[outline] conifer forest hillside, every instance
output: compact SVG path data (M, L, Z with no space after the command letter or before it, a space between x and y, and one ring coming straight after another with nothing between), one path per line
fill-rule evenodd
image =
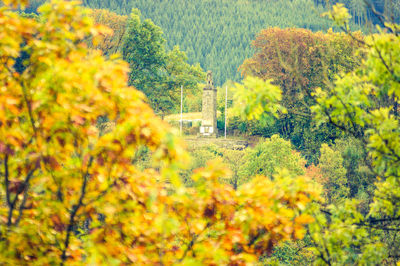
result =
M141 11L143 18L149 18L163 30L167 48L172 49L175 45L179 45L181 50L186 53L190 64L199 63L204 70L213 70L216 84L220 85L229 80L240 81L240 75L238 68L246 58L250 57L254 52L251 42L261 30L270 27L276 27L285 28L292 27L309 29L313 31L325 31L333 26L332 22L319 16L326 8L325 1L301 0L211 0L129 0L121 1L111 0L107 1L101 0L83 0L84 5L96 9L107 9L122 15L129 15L133 7ZM359 10L365 7L359 2L360 8L351 1L355 18L352 24L353 29L359 28L356 24L363 25L365 21L365 13ZM31 10L35 9L36 5L32 4Z

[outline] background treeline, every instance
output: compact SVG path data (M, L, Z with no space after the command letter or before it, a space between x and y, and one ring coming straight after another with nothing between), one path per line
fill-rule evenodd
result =
M162 28L166 41L167 50L171 50L175 45L179 45L181 49L186 52L190 64L199 63L203 69L213 71L216 85L221 85L228 80L240 81L240 74L237 70L244 60L252 55L254 51L250 44L260 30L266 28L274 26L282 28L294 27L309 29L313 31L324 31L331 27L332 23L319 15L325 10L324 6L311 0L285 0L277 1L273 0L261 1L257 0L249 1L239 0L235 1L227 0L216 1L212 0L158 0L154 1L142 0L119 1L113 0L107 1L101 0L83 0L84 5L96 9L107 9L127 16L133 8L139 8L144 18L150 18L154 23ZM44 1L40 0L31 4L29 11L33 11Z

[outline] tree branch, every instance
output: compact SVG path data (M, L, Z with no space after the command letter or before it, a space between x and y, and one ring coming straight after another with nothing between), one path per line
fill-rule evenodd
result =
M385 26L385 21L390 21L388 17L387 17L383 14L377 11L375 7L370 1L364 0L364 2L371 11L374 16L375 14L375 18L376 16L380 22L382 26L389 30L390 32L396 34L394 35L398 36L398 31L394 32L392 29ZM394 22L392 18L392 23Z
M34 120L33 115L31 104L28 98L28 93L27 93L25 84L21 84L24 100L27 106L28 110L29 117L30 121L35 137L37 137L37 131Z
M393 78L396 82L400 83L400 76L397 76L392 68L391 69L385 60L382 55L381 50L379 50L376 46L375 48L379 56L379 58L387 70L393 77Z
M9 178L8 161L8 154L6 154L3 162L4 166L4 173L5 181L6 199L7 204L10 208L11 204L10 196L9 185Z
M331 265L329 253L328 249L326 248L324 238L322 242L324 251L328 254L325 255L329 257L327 258L325 257L322 251L317 248L318 247L318 243L313 237L308 228L307 227L307 232L310 237L311 241L313 242L313 246L318 250L319 254L319 256L318 257L324 261L327 265ZM319 223L318 222L318 227L319 225L321 229L321 227Z
M17 226L19 223L22 217L23 211L25 208L26 203L28 196L29 184L27 184L25 190L24 189L24 194L23 199L19 208L18 216L15 222L15 226Z
M29 182L36 168L28 172L27 176L25 178L24 182L19 186L15 196L9 207L8 223L8 227L12 225L12 221L13 211L15 208L16 204L18 200L18 196L23 192L28 190L29 184ZM20 212L22 216L22 210L23 206L20 206ZM24 197L25 199L25 194Z
M182 262L183 260L187 255L189 251L191 251L199 236L209 228L212 224L211 222L208 222L202 231L198 234L194 234L190 233L190 226L189 228L189 232L192 237L191 241L188 243L187 247L184 252L184 253L180 259L179 258L178 262Z
M83 206L83 200L86 193L86 189L89 175L89 169L91 166L93 161L93 157L91 156L88 163L86 171L83 175L83 180L81 188L81 193L77 204L73 206L72 210L70 212L70 218L67 230L61 257L62 260L60 264L63 266L67 258L66 253L69 246L71 233L72 233L74 225L75 225L75 218L77 213L81 206Z

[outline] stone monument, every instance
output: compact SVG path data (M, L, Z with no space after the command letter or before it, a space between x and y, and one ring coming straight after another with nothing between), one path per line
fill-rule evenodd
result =
M200 137L217 137L217 91L214 87L212 76L212 72L208 70L207 75L207 85L203 88L202 105L202 121L200 129Z

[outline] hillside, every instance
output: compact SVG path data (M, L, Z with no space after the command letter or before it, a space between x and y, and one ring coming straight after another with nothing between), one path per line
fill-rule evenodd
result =
M318 15L323 11L322 6L316 7L312 0L284 0L280 1L270 0L265 1L223 0L216 1L212 0L159 0L155 1L143 0L111 1L95 0L83 0L84 4L92 8L108 9L121 14L129 14L132 8L139 8L144 18L150 18L154 23L162 28L168 50L172 49L174 45L179 45L181 50L185 51L189 59L190 64L200 63L201 67L206 70L212 70L214 74L216 85L220 85L230 79L237 81L240 79L240 74L237 70L245 59L251 57L254 52L251 46L251 41L255 39L256 34L266 27L277 26L282 28L293 27L298 27L310 29L314 31L325 30L331 27L331 23Z
M86 0L86 5L95 8L107 8L122 14L128 14L132 8L138 8L145 18L149 18L163 29L169 50L175 45L179 45L181 49L187 53L190 65L199 62L203 69L213 71L216 84L220 85L229 79L239 80L240 76L237 69L242 63L244 59L250 57L254 52L250 43L261 29L272 26L287 27L302 27L314 30L328 29L331 24L318 16L322 9L316 8L311 0L279 1L230 1L224 0L220 1L208 0L203 1L193 0L165 0L161 1L133 0L126 2L119 6L114 2L109 2L109 6L102 1L96 1Z
M152 1L146 0L126 0L122 1L116 0L83 0L84 5L97 9L108 9L122 15L129 14L133 8L139 8L144 18L149 18L157 25L163 29L168 50L172 49L175 45L179 45L181 50L185 51L191 64L199 63L204 70L213 70L216 84L221 85L228 80L238 81L241 75L237 70L244 60L252 56L254 51L251 46L251 42L262 29L275 26L282 28L293 27L309 29L313 31L327 30L333 24L320 16L324 9L325 1L317 0L234 0L156 0ZM349 7L355 23L363 24L367 16L376 22L380 22L373 15L367 14L363 0L357 1L344 0L345 4ZM373 1L378 11L383 12L388 9L398 15L400 7L397 0L391 5L382 3L391 1ZM39 0L32 3L29 11L34 11L43 0ZM353 24L352 29L358 28Z

